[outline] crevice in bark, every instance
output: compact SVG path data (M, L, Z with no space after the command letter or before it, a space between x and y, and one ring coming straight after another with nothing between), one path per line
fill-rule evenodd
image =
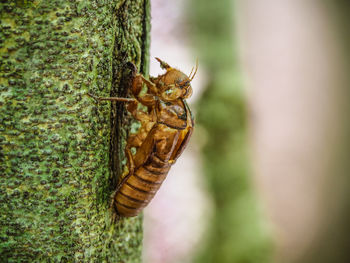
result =
M150 0L144 0L144 4L143 6L144 10L143 23L143 29L142 42L142 46L141 53L142 51L141 58L141 64L140 69L145 76L149 76L149 66L148 68L149 62L149 56L150 36L150 21L151 17L150 10Z
M124 158L124 147L123 140L125 140L126 135L123 129L127 123L127 115L124 103L112 103L111 108L111 129L110 152L110 164L112 177L110 179L111 193L116 188L119 177L122 173L123 167L122 162ZM123 66L126 62L127 56L127 52L123 50L122 44L118 41L121 37L116 34L113 48L112 75L112 83L110 96L127 97L127 89L128 91L127 83L122 73L123 71ZM124 1L115 12L116 27L120 27L119 33L124 32L125 28L125 22L124 15L126 11L128 2Z
M131 62L131 56L130 51L124 42L120 42L121 37L117 34L125 34L129 28L128 19L125 14L128 14L129 1L125 1L120 4L114 13L116 27L119 27L115 37L112 66L112 84L110 96L126 97L130 96L129 92L129 88L131 85L131 69L126 67L127 62ZM124 149L125 151L125 141L128 135L128 130L124 127L129 127L133 119L128 115L125 107L126 103L112 103L111 110L111 130L110 153L110 164L112 176L110 180L111 192L115 190L117 184L124 167L123 161L125 158ZM150 0L144 0L143 5L143 14L142 25L143 31L141 39L140 72L148 76L150 31Z

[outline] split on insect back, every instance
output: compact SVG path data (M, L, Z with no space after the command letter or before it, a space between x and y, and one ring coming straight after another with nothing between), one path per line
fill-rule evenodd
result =
M129 136L125 150L127 158L128 173L119 181L113 199L113 205L118 215L128 217L136 216L152 199L166 177L171 166L179 157L187 145L193 131L194 121L192 114L185 100L192 95L192 91L191 82L196 74L198 67L198 61L194 70L188 76L180 71L170 66L165 62L156 57L160 64L160 66L167 71L157 77L151 77L148 81L143 75L136 73L136 68L131 62L127 63L133 70L133 79L130 88L131 93L135 98L107 97L98 97L88 94L91 97L99 101L103 100L127 103L127 109L136 120L140 121L141 126L137 133ZM145 106L148 110L141 110L136 106L140 103ZM147 93L140 93L144 83L147 88ZM136 154L132 153L131 148L136 148Z

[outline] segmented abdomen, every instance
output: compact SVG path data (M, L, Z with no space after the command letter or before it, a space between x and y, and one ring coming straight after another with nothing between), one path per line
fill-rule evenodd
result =
M166 177L170 168L170 164L167 162L165 162L158 158L155 153L152 153L144 164L140 167L126 180L117 193L115 199L116 207L119 214L128 217L134 216L138 214L151 200L154 196L159 188Z

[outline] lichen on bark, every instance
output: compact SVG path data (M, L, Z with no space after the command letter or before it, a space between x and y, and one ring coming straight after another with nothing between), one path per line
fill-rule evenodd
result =
M110 197L116 182L116 173L111 172L112 157L110 153L111 145L123 145L121 140L126 134L126 127L114 127L119 124L110 120L116 116L116 108L107 103L97 105L85 94L89 91L95 94L105 96L118 93L122 74L123 61L131 61L144 71L148 66L148 16L149 0L121 0L61 1L19 0L1 2L0 7L1 18L0 45L0 180L0 258L7 262L141 262L142 218L120 219L115 224L111 222L111 214L109 209ZM118 162L123 158L122 147L117 147ZM113 137L113 130L120 133Z

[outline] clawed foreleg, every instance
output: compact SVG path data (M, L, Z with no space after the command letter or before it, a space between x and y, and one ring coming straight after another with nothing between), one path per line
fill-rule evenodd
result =
M88 96L96 100L97 102L102 101L108 101L125 102L137 102L137 100L133 98L129 98L115 97L100 97L90 94L92 93L87 93Z

